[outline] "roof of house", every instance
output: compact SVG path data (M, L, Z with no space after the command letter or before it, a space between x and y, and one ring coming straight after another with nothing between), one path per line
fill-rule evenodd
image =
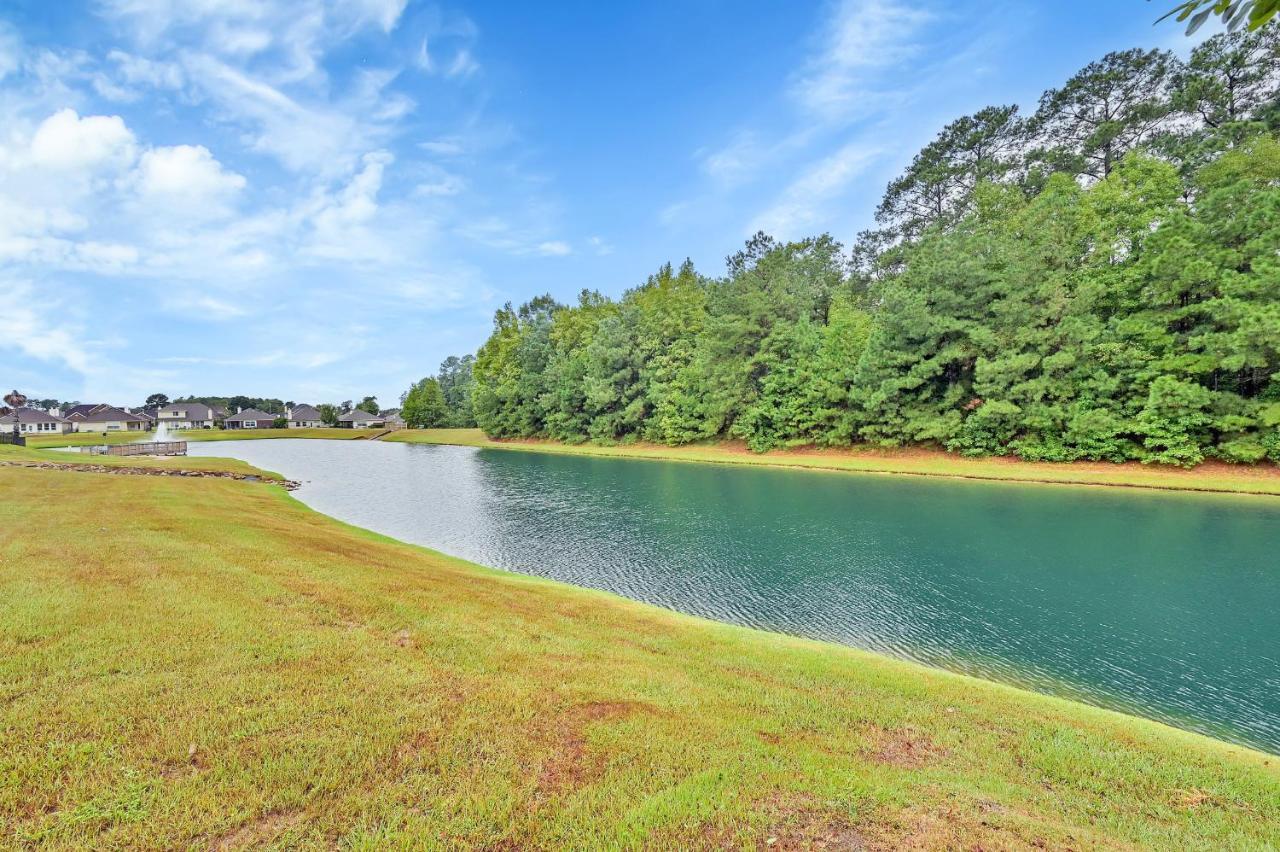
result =
M298 421L317 421L322 419L322 414L318 409L312 406L304 404L294 405L289 415L291 420Z
M274 421L279 415L273 414L255 409L248 408L226 418L226 422L261 421Z
M157 413L176 414L185 412L184 416L176 419L197 420L215 420L212 408L202 403L192 402L185 403L171 403L158 409Z
M374 415L357 408L350 411L346 412L338 417L339 422L368 422L376 420L385 420L381 415Z
M81 418L101 409L111 407L104 403L98 403L96 404L80 404L70 407L63 415L65 419L77 418Z
M90 423L115 422L150 422L149 418L129 412L113 406L99 406L87 414L76 414L76 419L81 422Z
M50 422L59 423L65 422L63 418L51 415L42 410L29 408L16 409L19 424L40 423L46 423ZM14 421L14 413L0 416L0 424L12 426Z

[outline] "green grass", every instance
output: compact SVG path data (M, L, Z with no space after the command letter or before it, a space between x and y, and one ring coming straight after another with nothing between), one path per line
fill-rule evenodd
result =
M599 593L490 570L348 527L304 508L276 486L222 480L133 477L0 467L0 697L0 837L15 845L55 848L466 848L758 848L903 848L1058 848L1267 849L1280 845L1280 759L1125 716L843 648L701 621Z
M1270 464L1251 466L1205 463L1191 470L1134 463L1117 464L1102 462L1052 463L1022 461L1010 458L968 458L939 451L916 449L887 450L864 447L845 449L802 448L759 454L751 452L738 442L720 442L672 447L645 443L618 446L574 445L542 440L493 440L477 429L403 429L380 440L412 443L445 444L511 450L659 460L800 468L845 472L935 476L995 481L1104 486L1280 496L1280 467Z
M319 438L337 440L349 440L369 438L383 430L327 428L294 429L231 430L211 429L176 430L170 433L172 440L200 441L244 440L290 438ZM79 432L75 433L29 436L27 446L37 448L130 443L154 438L153 432Z
M263 472L242 461L224 458L120 456L92 455L86 453L8 445L0 445L0 465L7 463L52 463L64 465L97 465L109 467L210 471L263 475L273 479L282 479L278 474Z

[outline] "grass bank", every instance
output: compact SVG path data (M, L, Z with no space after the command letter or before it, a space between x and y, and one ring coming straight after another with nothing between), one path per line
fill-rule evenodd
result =
M328 428L307 428L299 429L226 430L207 429L176 430L169 435L175 440L198 441L247 440L289 438L320 438L334 440L366 439L384 430ZM27 442L29 447L41 448L129 443L153 439L154 432L78 432L65 434L52 434L29 436Z
M53 449L41 449L33 446L21 447L10 445L0 445L0 465L25 464L91 465L115 468L138 468L168 470L189 470L261 475L270 479L281 479L277 473L263 472L240 460L220 458L130 456L126 457L97 455Z
M304 508L276 486L223 480L133 477L0 467L0 782L0 828L16 845L98 847L580 848L675 847L864 848L1269 848L1280 844L1280 759L1125 716L843 648L706 622L606 595L479 567L348 527Z
M493 440L477 429L405 429L393 433L380 440L414 443L461 445L499 449L660 460L798 468L866 473L935 476L997 481L1106 486L1280 496L1280 467L1270 464L1249 467L1208 461L1191 470L1134 463L1117 464L1102 462L1050 463L1028 462L1010 458L968 458L939 451L919 449L886 450L870 448L835 449L805 448L756 454L737 441L674 447L643 443L621 446L572 445L543 440Z

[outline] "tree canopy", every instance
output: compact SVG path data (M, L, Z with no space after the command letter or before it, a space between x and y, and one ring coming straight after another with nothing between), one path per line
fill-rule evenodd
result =
M965 454L1012 454L1036 460L1106 459L1189 465L1210 457L1235 462L1280 461L1280 143L1276 139L1280 57L1276 35L1269 31L1218 34L1197 47L1186 62L1165 51L1120 50L1095 61L1043 96L1035 114L1024 121L1014 106L992 106L948 124L889 185L877 210L878 230L861 233L849 252L829 234L785 243L757 233L717 273L667 264L616 300L586 289L569 305L547 295L496 311L492 333L474 358L452 358L407 393L404 404L422 424L476 423L491 435L608 443L642 441L679 444L714 438L739 439L755 451L794 445L930 445Z

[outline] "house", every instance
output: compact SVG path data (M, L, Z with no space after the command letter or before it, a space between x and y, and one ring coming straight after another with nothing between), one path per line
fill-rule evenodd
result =
M142 415L135 414L123 409L107 405L96 405L86 412L77 410L72 412L66 419L71 427L70 431L78 432L147 431L153 426L151 419Z
M385 420L382 416L369 413L357 408L344 413L338 417L338 426L342 428L381 428L385 426Z
M73 418L85 416L96 411L110 407L108 404L102 403L96 404L78 404L63 411L61 416L65 419L72 420Z
M156 423L166 425L171 429L209 429L221 424L226 415L206 405L196 402L166 404L156 412Z
M16 416L19 433L23 435L64 434L70 431L72 427L69 422L62 418L37 409L27 408L21 408L0 417L0 431L7 433L12 433Z
M247 408L225 418L224 425L225 429L269 429L273 427L278 415L251 408Z
M300 403L287 410L286 415L288 422L288 428L318 428L324 425L321 413L316 407Z
M386 427L396 429L405 428L406 424L398 409L390 409L382 413Z

